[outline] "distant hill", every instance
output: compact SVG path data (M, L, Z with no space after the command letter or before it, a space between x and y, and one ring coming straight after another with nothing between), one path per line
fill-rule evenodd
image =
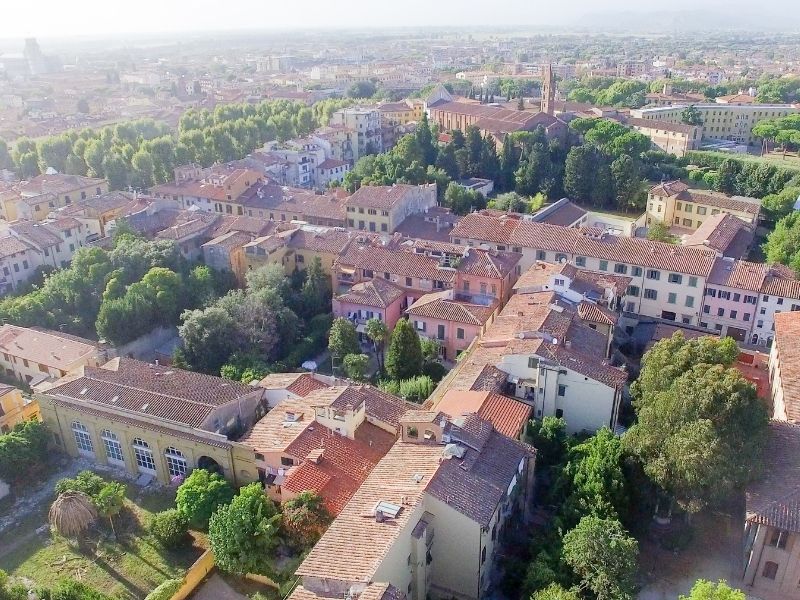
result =
M572 20L572 25L579 29L597 32L622 33L662 33L667 34L676 32L721 30L754 32L763 31L800 31L800 11L789 11L779 15L766 14L762 11L734 10L730 11L701 9L693 10L666 10L640 12L630 11L605 11L586 14L582 17Z

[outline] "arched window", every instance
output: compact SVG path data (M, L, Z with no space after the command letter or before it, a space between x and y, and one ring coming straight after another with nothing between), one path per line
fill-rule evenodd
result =
M139 438L135 438L132 443L135 459L139 470L149 474L156 474L156 469L155 462L153 454L146 442Z
M168 447L165 451L165 457L169 473L171 477L184 477L187 472L187 462L185 457L180 451L173 447Z
M101 432L101 438L103 441L107 458L109 462L124 465L124 458L121 445L115 433L112 432L106 429Z
M89 431L86 426L79 422L76 421L72 423L72 430L79 453L93 455L94 453L92 440Z

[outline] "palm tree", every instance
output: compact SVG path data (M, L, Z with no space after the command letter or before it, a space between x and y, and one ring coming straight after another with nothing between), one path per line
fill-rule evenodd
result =
M68 538L79 538L94 522L97 516L96 510L91 500L86 494L76 491L68 491L59 495L51 506L48 515L51 526L61 535Z

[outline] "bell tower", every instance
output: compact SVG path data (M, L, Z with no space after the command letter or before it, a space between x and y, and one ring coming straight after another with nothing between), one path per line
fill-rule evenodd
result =
M551 64L547 64L543 69L541 97L541 112L551 115L554 115L555 107L555 75Z

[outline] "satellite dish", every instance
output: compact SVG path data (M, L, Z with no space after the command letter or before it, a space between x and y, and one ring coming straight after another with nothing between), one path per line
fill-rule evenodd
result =
M315 371L318 367L317 363L314 361L309 360L302 363L301 367L309 371Z

